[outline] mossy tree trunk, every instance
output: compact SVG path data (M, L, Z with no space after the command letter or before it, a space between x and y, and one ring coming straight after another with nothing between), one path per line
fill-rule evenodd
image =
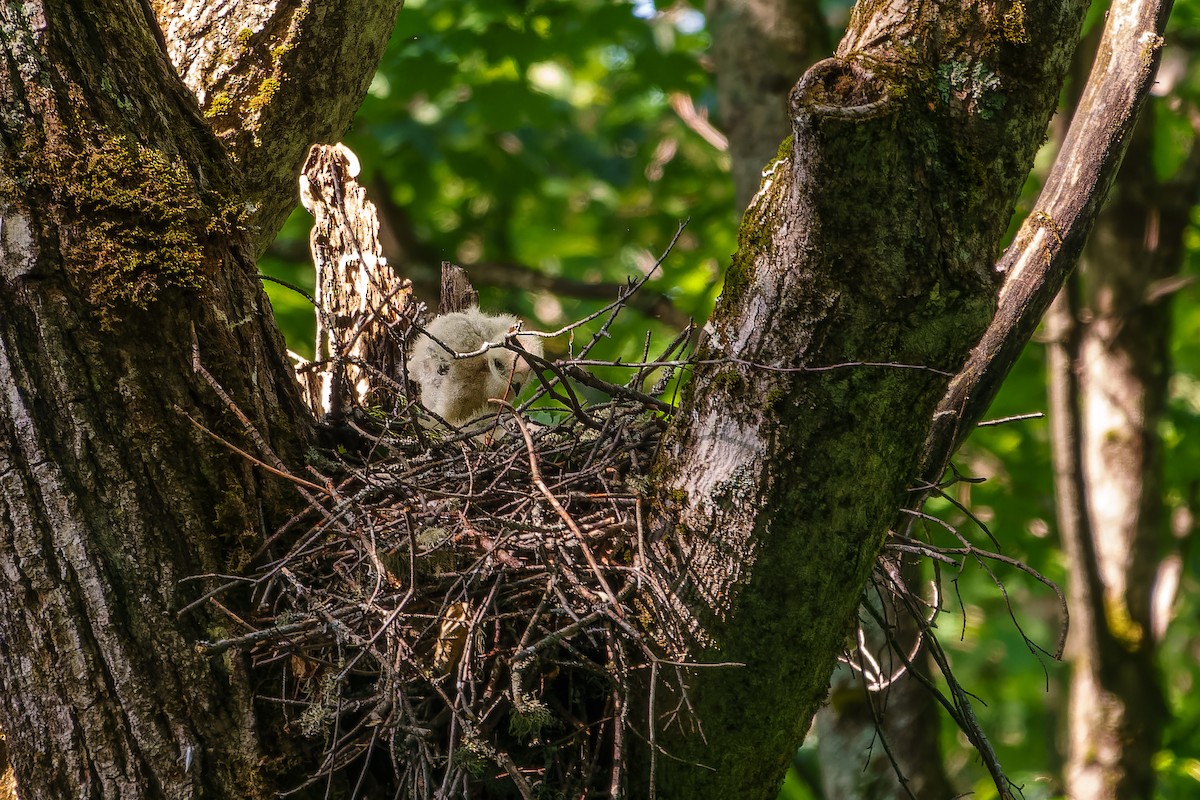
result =
M1074 47L1085 3L859 3L835 57L812 67L792 94L793 141L769 169L741 227L739 246L676 429L664 448L660 476L662 519L659 553L679 566L682 594L693 614L701 659L746 665L695 670L692 701L708 739L667 733L666 747L676 758L660 760L660 798L770 797L828 687L828 677L887 529L908 490L939 398L991 319L1001 278L992 268L1018 192L1041 143Z
M312 429L254 267L254 252L277 228L313 129L329 136L328 120L294 119L295 153L245 147L240 164L255 175L291 174L287 183L250 181L263 194L252 204L237 169L172 66L147 4L132 0L49 1L0 4L0 107L0 568L0 646L4 664L0 716L23 798L274 797L292 763L276 719L253 703L254 689L240 657L213 659L197 654L195 643L239 628L213 604L179 614L209 587L189 576L235 571L295 502L293 488L220 445L199 426L269 462L274 454L297 469ZM261 447L193 364L193 344L203 365L267 441ZM250 94L230 99L233 114L252 103ZM371 62L352 76L363 87L374 67ZM264 203L276 210L265 219L253 215ZM239 597L221 598L235 612Z
M706 8L713 42L712 55L716 73L718 112L727 137L739 209L746 208L759 185L762 168L776 156L781 141L790 129L786 100L792 79L831 50L830 32L816 0L710 0ZM845 799L907 797L910 790L920 797L952 796L939 753L940 709L928 689L908 673L892 684L885 693L868 694L856 672L842 665L832 676L831 702L822 708L816 719L820 748L820 777L827 796ZM904 636L910 644L918 633L905 629ZM908 781L907 789L897 777L897 770ZM889 747L878 746L882 735Z

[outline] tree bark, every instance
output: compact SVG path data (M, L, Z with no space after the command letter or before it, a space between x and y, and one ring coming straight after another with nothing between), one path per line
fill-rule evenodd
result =
M257 255L265 250L297 203L296 179L311 144L336 141L349 125L362 100L392 32L402 0L339 0L315 3L308 0L229 0L217 3L200 0L150 0L172 62L187 87L195 95L204 116L243 172L245 198L253 205L250 229Z
M692 701L711 743L672 735L677 760L662 763L661 797L768 796L826 692L828 676L893 513L905 496L936 402L990 320L1000 277L989 270L1017 194L1042 138L1078 33L1084 3L859 5L835 57L812 67L792 94L793 142L769 169L742 226L738 250L659 474L664 518L660 557L675 560L703 659L746 665L697 671Z
M309 242L316 271L315 299L318 307L314 363L298 368L309 406L323 415L340 418L354 408L372 405L390 409L402 398L404 381L402 335L411 319L405 316L412 292L412 281L399 279L381 251L376 210L357 180L361 166L356 155L343 145L317 146L311 149L301 177L301 201L314 220Z
M4 664L0 725L25 734L8 740L23 798L272 797L294 762L275 715L254 706L255 689L240 656L217 661L196 654L195 643L238 625L213 604L179 613L208 587L190 576L234 571L294 502L294 490L215 441L209 431L264 460L299 468L311 427L254 266L255 236L246 230L245 195L232 163L168 61L145 8L133 0L45 1L0 6L4 59L0 64L0 245L0 564L4 597L0 628ZM255 440L193 363L194 344L203 366L263 438ZM292 190L266 187L275 206ZM222 604L236 612L240 598L226 596Z
M746 208L758 187L764 166L778 154L779 146L789 129L786 96L792 78L830 50L830 32L817 2L809 0L709 0L707 15L713 40L712 52L722 128L727 133L738 209ZM919 796L948 796L952 794L941 763L937 703L928 689L906 673L886 690L886 701L865 691L856 673L844 665L834 672L831 691L836 700L823 707L816 718L822 779L827 797L850 798L908 797L897 772ZM891 743L889 749L879 745L881 735Z

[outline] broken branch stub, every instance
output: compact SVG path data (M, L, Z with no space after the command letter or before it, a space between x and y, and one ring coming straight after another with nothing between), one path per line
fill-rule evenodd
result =
M439 314L446 314L463 311L478 304L478 293L473 287L466 271L462 268L444 260L441 266L441 282L440 289Z
M398 277L382 254L376 209L357 180L360 165L355 154L342 144L312 146L300 177L301 203L315 217L309 242L316 273L317 332L314 362L296 370L309 403L318 414L339 415L355 404L390 405L404 385L402 368L405 334L411 323L411 280Z

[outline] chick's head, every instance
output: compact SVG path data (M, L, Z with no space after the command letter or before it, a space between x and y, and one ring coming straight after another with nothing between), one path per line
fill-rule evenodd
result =
M409 372L420 388L422 404L457 427L489 410L488 399L514 399L532 376L531 364L518 353L503 347L494 347L479 355L457 360L452 353L467 353L479 350L486 344L502 344L507 334L519 321L512 315L489 315L474 307L465 311L442 315L431 321L419 337L410 355ZM543 354L541 338L531 334L519 334L517 340L526 351L539 357Z

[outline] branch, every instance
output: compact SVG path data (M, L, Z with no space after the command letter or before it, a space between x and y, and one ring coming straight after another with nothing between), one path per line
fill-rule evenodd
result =
M392 32L402 0L329 0L317 4L304 0L271 0L197 4L188 0L152 0L154 12L164 35L166 51L180 77L195 96L206 119L242 168L248 199L255 203L256 250L261 255L295 205L295 177L311 142L338 140L347 128L366 91Z
M926 442L920 482L934 485L948 465L949 459L983 415L1079 257L1125 153L1132 129L1152 86L1163 43L1162 35L1172 4L1171 0L1117 0L1111 7L1095 63L1062 149L1034 209L995 268L1006 277L993 321L950 386L934 415L933 427Z

